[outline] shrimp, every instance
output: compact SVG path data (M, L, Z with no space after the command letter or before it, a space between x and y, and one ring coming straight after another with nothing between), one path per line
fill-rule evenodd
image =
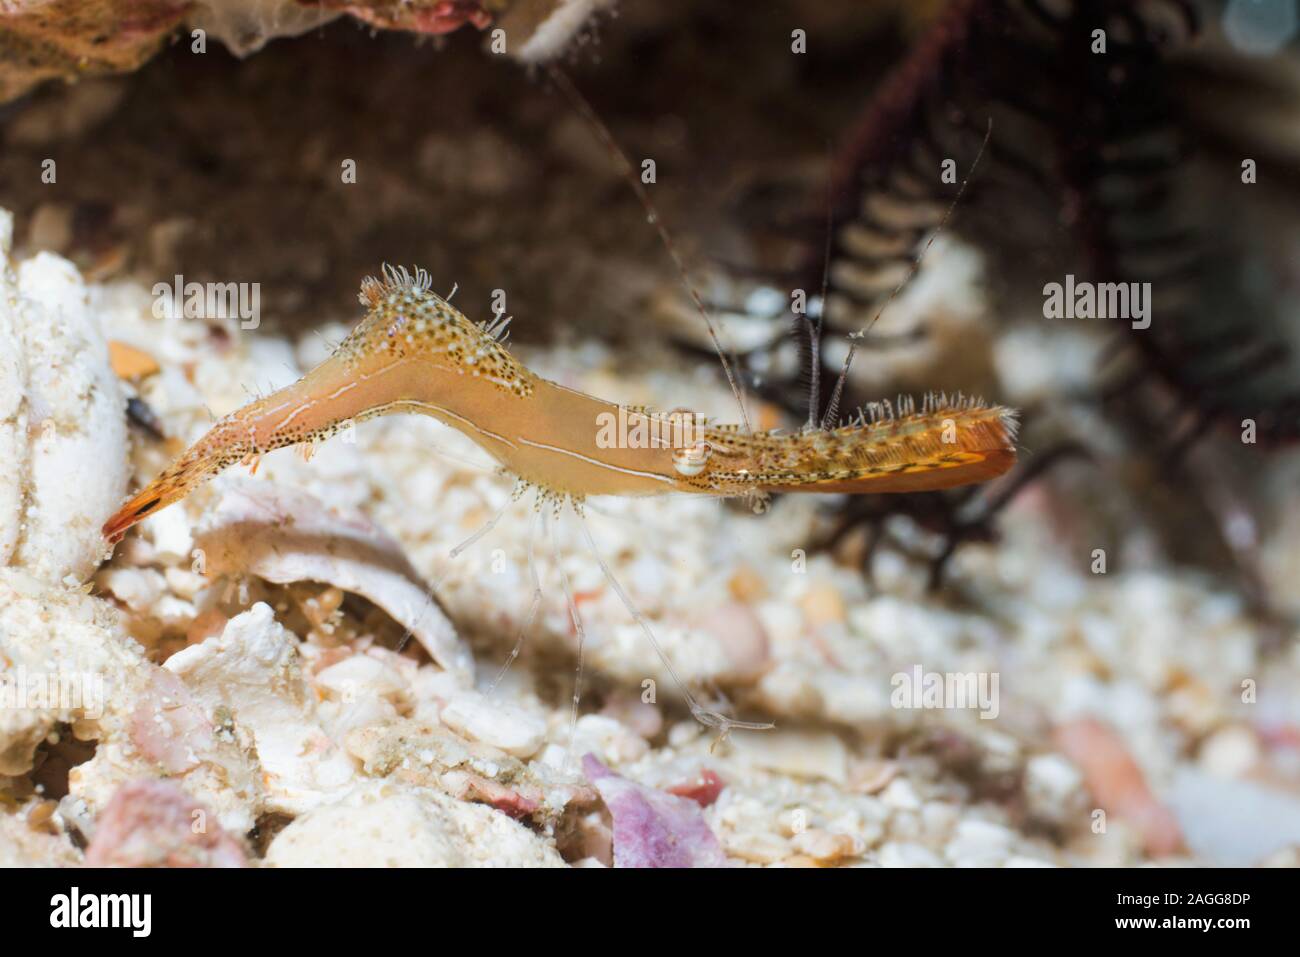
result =
M131 526L183 498L208 479L235 463L250 463L271 450L325 439L354 422L392 413L424 413L469 436L509 474L556 497L577 502L594 495L641 496L682 493L730 497L782 492L865 493L926 491L985 481L1004 473L1015 460L1013 412L970 400L928 396L919 412L908 399L868 406L852 424L834 429L746 432L738 425L717 425L684 410L663 413L615 404L546 380L524 367L500 341L498 325L477 324L431 290L428 272L385 267L383 280L365 279L359 296L368 313L328 359L294 383L245 406L226 417L127 502L103 526L104 537L116 543Z
M808 428L791 434L715 424L682 409L665 413L611 403L542 378L521 364L503 344L505 322L476 323L431 290L429 273L384 266L381 279L366 278L359 297L367 315L326 360L297 381L226 416L107 520L101 532L113 544L132 526L191 493L204 482L235 463L253 464L271 450L323 440L355 422L392 413L424 413L469 436L524 488L536 487L539 503L571 504L578 514L587 495L652 496L671 493L760 498L775 492L867 493L924 491L984 481L1004 473L1015 461L1015 416L1009 409L930 395L918 412L910 400L868 406L848 425L833 429ZM699 705L682 682L645 620L609 570L584 523L586 541L623 604L651 643L699 721L727 733L732 728L766 728L770 724L738 721ZM486 532L485 527L456 553Z
M1014 410L961 397L927 394L919 411L911 397L869 404L843 426L831 427L860 332L854 337L829 405L818 425L816 376L820 365L814 344L809 423L797 433L753 430L739 383L708 311L693 284L658 212L607 128L561 70L552 64L548 74L613 155L664 245L707 328L739 409L741 425L716 424L689 410L656 411L612 403L539 377L522 365L505 347L508 318L475 323L433 291L426 270L384 266L380 278L366 277L358 297L367 314L327 359L293 384L251 403L224 418L107 520L101 531L114 544L135 524L180 499L234 463L256 465L264 453L296 444L309 448L354 423L390 413L424 413L463 433L487 452L517 484L511 502L535 487L535 508L550 504L556 517L567 502L578 517L585 542L610 585L663 664L697 721L719 730L719 742L733 729L767 730L774 724L738 720L701 705L682 681L647 621L614 576L582 518L586 496L653 496L675 493L750 498L758 511L773 493L873 494L940 490L987 481L1005 473L1016 461ZM572 745L581 683L584 631L569 583L561 568L561 580L578 643L578 668L569 724ZM494 686L517 656L542 598L530 533L528 561L534 589L525 624ZM453 559L494 527L508 505L449 554ZM933 234L904 279L880 308L872 325L918 268ZM968 176L938 227L941 231L965 190Z

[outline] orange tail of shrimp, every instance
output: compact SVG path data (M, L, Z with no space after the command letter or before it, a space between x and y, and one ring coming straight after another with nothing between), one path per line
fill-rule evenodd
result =
M945 396L927 396L919 413L914 411L910 400L902 399L896 412L887 405L869 407L859 425L836 431L847 432L848 469L841 467L834 457L821 456L826 470L809 485L786 489L861 494L933 491L987 481L1006 473L1016 461L1015 437L1017 425L1016 412L1001 406L985 406L977 400L948 400Z
M918 413L910 399L874 404L863 410L857 422L832 430L813 430L791 435L768 434L712 436L719 461L734 460L728 472L749 488L767 492L800 492L866 494L933 491L986 481L1005 473L1015 462L1016 413L1001 406L985 406L977 401L931 394Z

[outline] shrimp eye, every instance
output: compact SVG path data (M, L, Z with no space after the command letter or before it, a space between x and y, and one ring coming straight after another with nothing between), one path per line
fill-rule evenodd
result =
M673 447L689 443L696 443L698 439L703 433L706 421L702 415L687 408L678 407L663 415L663 419L667 423L670 430L670 441Z
M702 473L711 454L711 447L709 443L704 441L700 441L687 448L674 450L672 459L675 470L680 474L686 477L694 477Z

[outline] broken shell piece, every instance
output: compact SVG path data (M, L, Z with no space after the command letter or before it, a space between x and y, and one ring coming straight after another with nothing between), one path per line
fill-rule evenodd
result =
M406 690L407 684L396 670L380 659L366 654L355 654L323 669L315 675L314 683L319 687L346 701L369 695L386 698L393 697Z
M832 623L837 624L845 621L846 615L843 597L837 588L827 583L814 583L804 593L799 600L799 605L809 626L815 629Z
M1074 765L1059 754L1040 754L1032 757L1025 763L1024 778L1024 791L1027 808L1035 817L1063 828L1086 817L1086 796L1083 790L1083 778Z
M444 782L457 790L450 792L457 797L486 804L516 819L531 817L543 807L540 800L525 793L520 789L503 785L490 778L464 772L448 772L444 777Z
M203 763L216 748L215 730L188 689L169 671L155 670L150 672L148 685L131 715L128 727L131 742L142 756L168 774L183 774Z
M298 813L331 801L351 782L355 772L350 758L324 731L317 716L315 698L304 677L296 637L276 621L268 604L260 603L228 622L221 634L179 651L165 662L164 667L184 680L187 692L212 715L227 715L234 732L246 731L264 774L266 808L277 812Z
M615 867L726 867L728 862L722 847L704 819L699 806L694 801L651 788L622 777L612 771L591 754L583 758L583 771L599 792L613 819L613 854Z
M120 788L97 818L95 831L85 856L86 865L94 867L246 867L250 864L241 844L222 829L213 815L170 780L145 780L130 783Z
M1015 838L1015 832L1000 824L975 818L966 818L958 822L945 848L945 854L952 863L961 866L995 866L1005 862Z
M196 531L196 542L205 554L207 574L252 574L278 584L302 581L323 582L368 598L409 631L437 663L469 685L473 674L473 658L436 600L422 584L397 543L359 512L332 510L308 493L246 478L227 477L218 481L220 499Z
M108 602L88 596L83 590L48 586L22 571L0 568L0 682L17 679L24 673L47 700L28 708L0 708L0 774L21 775L31 770L34 749L64 724L79 741L96 740L94 756L67 771L68 794L60 801L60 813L86 835L93 826L94 816L125 783L169 770L184 774L183 788L219 815L223 826L238 833L252 826L260 796L260 781L245 753L217 733L191 694L175 676L147 660L141 647L124 632L122 617Z
M109 358L112 370L121 379L129 380L141 378L159 371L160 367L156 359L144 351L117 340L108 340Z
M167 582L162 573L153 569L122 567L105 569L96 577L99 586L121 601L133 612L140 614L149 614L154 610L166 591Z
M605 762L620 765L640 760L649 752L649 746L643 738L615 719L599 714L587 714L579 717L575 726L571 745L554 744L547 748L543 760L555 768L567 766L570 746L576 755L590 752Z
M865 842L860 838L853 835L829 832L818 828L810 828L795 835L792 840L793 847L801 853L820 865L832 865L846 859L861 856L865 851Z
M24 775L32 769L35 750L59 725L69 725L93 735L95 726L119 708L129 708L123 688L133 688L152 666L144 660L142 650L123 633L119 617L109 606L77 589L51 586L16 568L0 568L0 693L29 695L23 707L0 706L0 776Z
M768 635L761 620L749 606L738 602L728 602L708 612L696 626L711 635L723 650L728 663L726 669L718 674L718 679L739 684L751 684L772 668L773 663Z
M1103 808L1134 825L1140 831L1146 851L1154 857L1166 856L1183 850L1183 839L1177 820L1172 811L1157 798L1121 736L1109 725L1090 717L1081 717L1064 722L1055 729L1055 740L1062 752L1081 769L1088 789Z
M42 829L33 828L30 823L31 809L26 812L0 809L0 868L8 869L22 867L70 867L81 863L81 856L65 832L50 833Z
M726 836L726 851L732 856L750 863L768 865L783 863L791 857L792 849L789 841L776 834L757 832L740 833Z
M68 777L69 794L60 802L60 812L88 837L94 834L94 817L126 783L157 776L169 766L183 769L178 780L185 791L211 809L224 828L232 833L244 833L254 825L262 804L262 773L256 762L229 736L208 722L196 702L175 676L146 661L144 689L128 688L111 698L124 698L125 720L115 717L99 738L93 758L72 768Z
M848 781L848 751L841 739L833 734L796 731L779 730L760 735L740 735L732 737L732 745L736 758L749 766L807 779L825 779L842 785Z
M388 777L406 784L437 789L457 799L483 802L513 817L530 817L534 823L550 828L571 800L595 801L595 793L589 788L549 775L540 763L527 764L490 745L465 740L442 727L434 727L411 720L398 720L386 726L354 730L346 736L346 748L361 764L366 775Z
M456 867L479 866L502 867L561 867L564 863L552 844L511 818L484 805L462 802L435 791L375 782L358 787L339 802L315 810L295 820L276 836L268 849L265 862L276 867Z
M702 768L689 778L668 788L668 792L677 796L687 798L704 807L712 805L718 798L725 786L723 781L712 769Z
M491 700L476 692L464 692L454 696L442 710L441 719L444 724L470 738L496 747L516 757L527 758L538 752L545 739L547 725L544 719L517 706L503 701Z

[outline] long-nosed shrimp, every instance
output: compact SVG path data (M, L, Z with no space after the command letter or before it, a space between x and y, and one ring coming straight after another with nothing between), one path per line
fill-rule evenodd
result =
M862 494L940 490L987 481L1005 473L1016 462L1014 411L968 398L929 394L918 409L910 398L874 403L859 411L847 425L831 427L858 338L854 336L829 405L819 420L816 402L820 324L813 331L812 398L807 426L795 433L753 430L740 387L709 313L693 285L658 212L609 131L562 71L552 64L548 74L611 153L654 226L703 319L739 407L740 425L719 425L685 409L662 412L620 405L563 386L528 371L505 347L508 317L476 324L431 289L429 273L384 266L381 279L365 278L358 297L367 314L327 359L296 382L229 414L116 512L103 526L104 537L115 543L133 525L183 497L210 478L235 463L255 464L269 450L321 441L356 422L391 413L422 413L458 430L482 447L517 484L514 499L531 487L545 526L544 504L558 512L567 503L578 517L585 542L612 588L671 676L695 719L725 735L733 728L767 729L772 723L740 721L701 705L684 684L654 634L601 555L582 517L587 496L653 496L674 493L751 498L757 506L774 493ZM570 726L571 739L577 716L585 632L563 567L559 570L578 643L578 665ZM516 657L542 598L530 534L527 558L534 591L523 629L496 682ZM969 176L904 280L875 314L874 323L908 280L965 191ZM505 508L450 553L453 559L494 527Z
M105 537L115 543L136 523L179 500L222 470L279 448L322 440L357 421L393 413L424 413L467 435L521 483L540 489L539 501L571 503L578 514L587 495L650 496L673 492L717 496L759 496L779 492L876 493L942 489L988 480L1005 472L1015 460L1015 415L1005 408L931 396L918 411L908 401L871 407L845 427L784 433L713 424L682 410L664 413L618 405L559 385L527 370L502 343L503 322L476 324L431 289L427 272L385 267L382 279L366 278L359 294L367 314L327 359L296 382L230 413L124 505L102 526ZM680 682L647 624L607 568L584 525L584 535L615 590L660 655L698 720L722 729L768 726L738 721L700 706Z

